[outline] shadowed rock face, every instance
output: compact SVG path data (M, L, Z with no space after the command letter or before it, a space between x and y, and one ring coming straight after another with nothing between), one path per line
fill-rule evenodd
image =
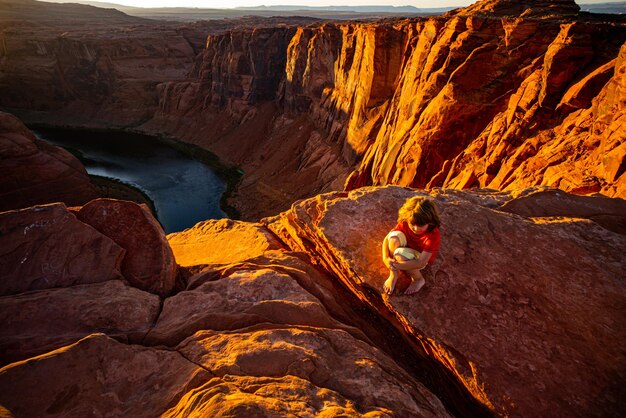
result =
M212 376L209 372L185 359L177 352L120 343L102 334L93 334L75 343L25 361L12 364L0 369L0 403L15 416L87 416L91 415L104 416L110 415L131 416L158 416L177 403L186 388L194 387ZM36 394L32 392L32 387L39 387Z
M0 351L2 355L0 363L4 365L39 355L74 342L96 331L104 332L108 335L126 342L135 343L140 342L156 318L159 310L159 298L116 280L95 284L71 286L23 293L12 297L0 297Z
M2 175L0 179L0 211L23 208L38 204L49 203L61 201L69 205L83 204L97 197L97 193L81 163L73 156L69 152L36 139L32 132L25 127L19 119L7 113L0 112L0 168Z
M108 237L80 221L62 204L58 203L15 211L0 212L0 246L1 258L0 277L1 295L17 294L27 291L64 287L81 284L102 282L121 278L121 263L126 251Z
M95 199L76 211L77 218L109 237L126 251L121 267L121 271L124 276L133 286L165 297L173 291L177 268L172 251L165 238L162 228L145 205L139 205L132 202L110 199Z
M544 184L580 194L600 192L609 196L624 196L621 89L626 28L622 18L579 14L575 1L481 1L440 17L375 22L290 26L274 21L259 26L259 22L186 25L126 22L116 31L85 27L69 28L45 21L51 35L29 34L19 25L3 33L0 106L13 109L30 120L86 126L130 127L151 133L166 133L209 149L246 171L233 203L248 220L287 209L292 201L325 191L391 184L415 187L486 187L509 190Z

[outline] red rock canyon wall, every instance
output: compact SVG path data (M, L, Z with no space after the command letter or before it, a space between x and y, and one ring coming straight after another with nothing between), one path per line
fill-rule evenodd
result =
M623 101L625 24L621 18L579 13L574 1L542 2L483 1L440 17L365 23L282 24L278 21L249 24L228 23L217 28L210 25L189 27L135 23L110 35L82 30L47 37L31 33L25 41L23 28L3 31L2 51L1 104L29 120L88 126L115 126L168 135L203 146L244 169L245 174L233 201L246 218L256 218L285 208L295 200L323 191L391 184L418 187L486 187L506 190L542 184L584 194L598 192L611 196L624 196ZM210 34L203 50L198 46L199 31ZM33 63L27 71L22 64Z

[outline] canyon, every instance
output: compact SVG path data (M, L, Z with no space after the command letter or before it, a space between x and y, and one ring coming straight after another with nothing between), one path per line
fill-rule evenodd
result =
M76 207L53 203L0 212L0 400L5 416L60 416L95 415L182 416L193 414L213 416L454 416L617 416L623 414L626 292L624 285L626 234L626 203L623 199L579 196L551 188L537 187L515 191L432 189L428 191L397 186L371 186L352 191L331 192L295 203L290 210L257 221L209 220L167 237L146 206L114 199L95 199ZM397 209L409 196L429 196L441 211L443 249L436 262L424 273L428 283L418 296L403 296L408 280L402 276L394 295L380 293L387 273L380 260L380 242L394 224ZM0 115L11 120L17 133L25 130L13 116Z
M0 0L0 307L0 414L10 416L397 416L401 417L490 416L624 416L626 369L626 274L625 127L626 20L619 16L582 13L575 2L484 0L441 16L361 22L337 22L285 17L191 22L154 21L82 5ZM230 200L244 220L208 220L167 236L146 205L100 197L79 161L68 152L35 139L27 125L122 130L160 135L202 147L245 172ZM395 224L399 205L412 196L425 196L437 203L442 219L442 252L425 272L426 286L415 296L402 295L409 282L403 275L391 296L381 291L388 272L380 260L380 243Z
M491 188L505 191L542 184L581 194L600 193L609 196L624 197L623 86L626 28L623 16L580 13L575 2L509 1L485 1L435 17L356 23L316 22L312 19L264 18L186 23L155 21L117 14L92 26L88 16L69 26L54 19L24 12L16 18L5 12L0 53L0 107L31 123L98 128L117 128L169 136L204 147L245 171L238 191L230 198L245 219L253 220L284 210L295 200L328 191L391 184L414 187Z

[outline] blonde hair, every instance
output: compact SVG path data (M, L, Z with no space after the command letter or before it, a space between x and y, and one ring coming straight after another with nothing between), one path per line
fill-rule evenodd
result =
M421 196L416 196L406 200L406 201L400 209L398 213L398 223L408 222L417 225L429 225L428 230L431 231L436 227L440 227L440 221L437 209L433 201Z

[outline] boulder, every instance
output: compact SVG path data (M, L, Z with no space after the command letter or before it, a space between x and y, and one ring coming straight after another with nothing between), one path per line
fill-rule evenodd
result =
M80 221L61 202L19 210L0 213L0 295L16 294L30 290L37 290L122 279L120 270L125 250L108 237Z
M13 416L56 416L60 417L75 416L159 416L178 403L184 394L207 381L212 376L209 372L185 359L176 352L123 344L101 334L93 334L75 343L43 355L0 368L0 403Z
M126 251L121 267L122 275L134 286L140 289L163 296L170 294L174 287L177 268L172 251L166 239L162 228L158 222L152 215L147 207L132 202L110 199L97 199L88 203L76 212L78 219L94 228L110 238Z
M141 341L156 319L160 306L159 298L155 295L133 288L122 282L114 280L102 283L36 291L0 298L0 366L39 355L72 343L94 332L101 332L122 341L137 343Z
M426 285L417 295L402 296L406 283L399 283L396 291L390 298L380 294L388 273L380 259L380 245L387 232L394 226L397 210L407 198L428 193L396 187L359 189L350 193L331 193L297 203L289 211L264 222L294 250L305 251L380 313L394 317L394 324L424 349L423 356L435 358L452 371L476 398L498 414L524 416L560 416L604 414L618 416L623 413L623 380L626 357L622 349L626 342L626 292L621 281L626 270L626 237L601 227L590 220L565 217L526 218L498 210L500 203L513 207L516 200L498 192L452 192L436 189L429 194L440 208L442 220L442 250L435 264L425 272ZM604 200L598 200L596 206L601 214Z

